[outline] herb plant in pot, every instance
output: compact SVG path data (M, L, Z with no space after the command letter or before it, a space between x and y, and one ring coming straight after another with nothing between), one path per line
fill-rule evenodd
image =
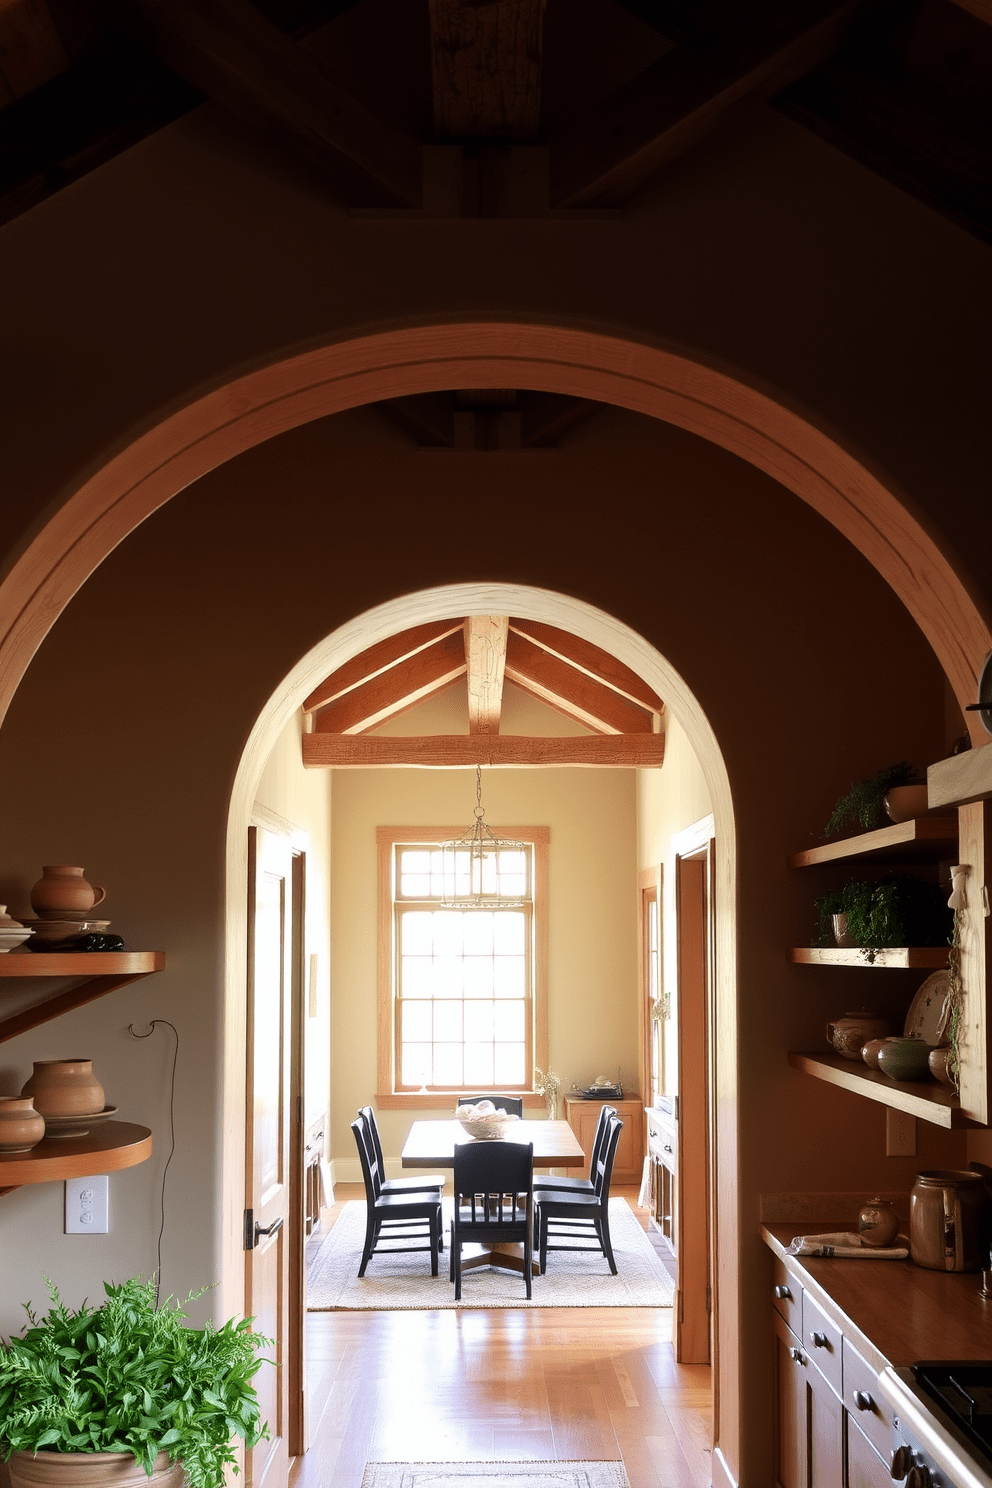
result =
M882 768L871 778L851 785L849 791L836 802L824 829L823 836L827 838L845 829L868 831L884 823L886 819L886 797L894 788L920 785L922 780L918 771L908 762L902 761Z
M248 1448L267 1435L252 1380L262 1361L257 1351L271 1341L250 1331L250 1320L230 1320L219 1327L190 1328L179 1305L156 1303L154 1283L132 1279L120 1284L105 1283L106 1301L99 1307L66 1308L50 1282L50 1311L39 1319L26 1307L31 1326L0 1349L0 1454L8 1459L12 1488L139 1488L150 1478L161 1488L223 1488L226 1464L237 1465L233 1442L240 1437Z
M900 874L874 880L850 880L842 889L822 895L814 902L819 923L813 945L826 946L835 944L860 948L864 960L872 964L881 948L899 946L924 946L948 944L953 928L953 918L946 904L946 893L935 883Z

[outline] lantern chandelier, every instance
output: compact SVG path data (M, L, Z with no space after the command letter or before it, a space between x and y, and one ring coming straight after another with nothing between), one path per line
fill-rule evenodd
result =
M481 766L477 766L475 823L463 837L440 844L442 859L442 905L450 908L487 910L521 906L530 901L530 844L498 837L485 821L481 793Z

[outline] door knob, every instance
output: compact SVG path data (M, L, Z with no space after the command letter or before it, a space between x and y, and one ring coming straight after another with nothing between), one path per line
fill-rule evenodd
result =
M266 1227L262 1227L257 1221L254 1226L254 1246L257 1246L261 1237L271 1235L277 1233L284 1226L284 1218L280 1216L270 1225Z

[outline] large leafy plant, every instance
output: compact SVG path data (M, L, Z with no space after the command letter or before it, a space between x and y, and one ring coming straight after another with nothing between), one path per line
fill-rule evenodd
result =
M907 762L901 761L881 769L871 778L851 785L849 791L836 802L823 832L824 839L850 825L857 825L863 830L870 830L884 820L884 797L892 787L921 783L922 778L916 768Z
M120 1284L105 1283L106 1303L70 1311L49 1282L51 1309L41 1320L26 1306L31 1327L0 1350L0 1441L5 1459L14 1451L131 1452L151 1476L157 1454L164 1449L172 1460L181 1460L190 1488L222 1488L226 1464L236 1464L232 1441L240 1437L249 1448L266 1435L252 1379L262 1362L257 1351L271 1341L251 1331L249 1319L196 1329L185 1325L186 1313L170 1299L158 1307L153 1283L132 1279Z
M834 944L832 916L839 913L847 916L846 931L852 943L860 949L864 959L873 964L879 949L895 946L924 946L948 944L953 930L953 917L946 904L946 893L937 884L894 873L886 878L869 881L850 880L841 890L825 894L815 901L818 922L814 945L827 946Z

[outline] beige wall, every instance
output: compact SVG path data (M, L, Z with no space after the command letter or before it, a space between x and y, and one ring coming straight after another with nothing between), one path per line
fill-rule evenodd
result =
M566 769L484 769L482 799L490 825L549 826L548 1063L562 1079L565 1089L621 1067L625 1083L636 1086L637 1065L634 771ZM358 1107L371 1101L376 1085L376 826L381 825L443 825L468 830L475 802L475 773L462 770L334 771L333 886L333 1151L337 1179L361 1181L349 1126ZM502 734L571 734L585 731L508 684L501 724ZM463 685L389 724L390 733L468 733ZM378 1112L387 1167L399 1173L398 1157L410 1123L420 1111Z
M668 723L664 766L660 772L639 771L637 775L637 849L639 870L661 869L661 917L663 986L671 995L677 986L676 926L675 921L675 838L678 833L707 817L711 811L711 801L699 763L678 721L672 718ZM672 1093L677 1089L677 1048L672 1020L668 1020L663 1029L665 1090Z
M331 772L308 772L302 768L300 741L303 715L296 713L287 725L269 756L256 792L256 803L276 815L293 828L306 834L306 904L304 970L304 991L307 1007L304 1023L305 1062L304 1077L304 1121L307 1126L330 1109L330 901ZM311 977L315 996L311 1002Z

